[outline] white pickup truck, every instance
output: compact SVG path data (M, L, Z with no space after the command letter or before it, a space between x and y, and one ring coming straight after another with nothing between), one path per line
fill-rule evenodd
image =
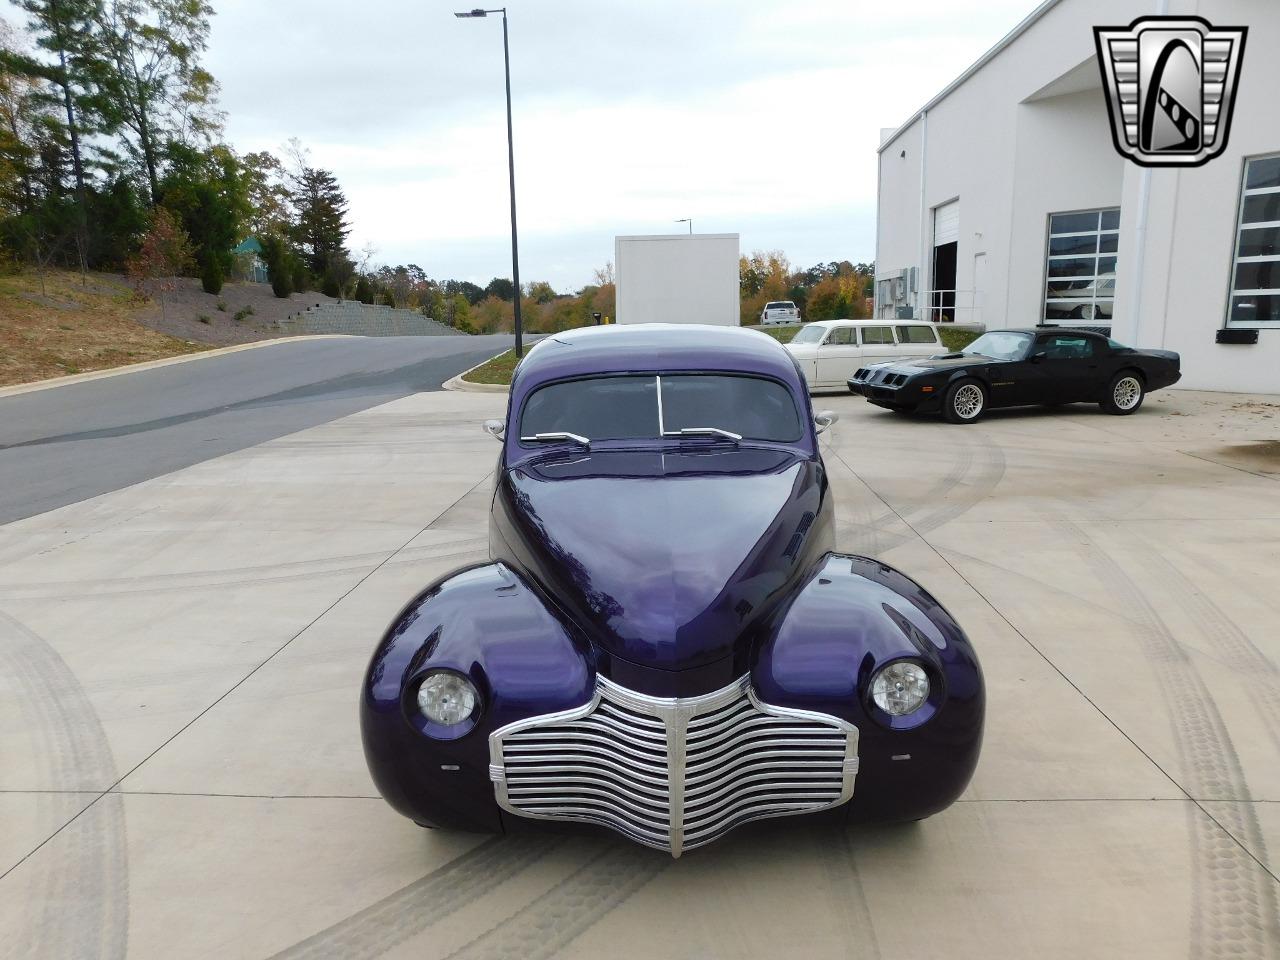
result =
M766 302L759 319L761 325L796 325L801 323L800 312L793 301Z

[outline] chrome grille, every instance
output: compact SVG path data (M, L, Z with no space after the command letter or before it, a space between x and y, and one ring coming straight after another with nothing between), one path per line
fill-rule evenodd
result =
M515 815L543 819L590 821L608 826L642 843L674 854L708 843L748 820L813 812L837 805L851 798L857 767L857 728L829 715L771 706L756 699L746 676L726 688L697 698L650 698L599 678L594 698L579 709L522 720L492 733L490 772L499 805Z

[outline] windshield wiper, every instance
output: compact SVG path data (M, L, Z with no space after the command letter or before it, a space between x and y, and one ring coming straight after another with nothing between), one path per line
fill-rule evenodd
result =
M581 445L589 450L591 442L589 438L573 433L564 431L538 433L531 436L523 436L519 438L523 442L549 442L570 441Z
M743 439L742 435L718 427L687 427L676 431L667 431L662 435L672 437L690 436L699 437L719 437L737 442Z

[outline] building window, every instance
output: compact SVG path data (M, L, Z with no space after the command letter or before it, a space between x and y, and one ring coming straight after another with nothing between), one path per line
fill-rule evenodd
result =
M1044 317L1045 323L1056 324L1083 321L1109 324L1113 315L1120 212L1117 207L1098 210L1051 214L1049 220Z
M1240 203L1236 246L1232 275L1232 287L1228 310L1228 324L1249 327L1264 325L1280 325L1280 155L1250 159L1246 162Z

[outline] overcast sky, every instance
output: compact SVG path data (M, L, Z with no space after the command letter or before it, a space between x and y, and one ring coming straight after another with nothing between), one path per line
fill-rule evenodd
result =
M838 259L873 260L878 128L897 126L1003 36L1036 5L1032 0L508 0L522 281L546 279L558 290L576 289L613 255L613 235L683 231L673 219L692 216L696 232L739 232L742 250L783 249L797 266ZM313 164L334 170L350 202L353 251L372 242L378 263L417 262L429 275L485 282L510 270L501 19L457 20L443 0L212 0L217 13L206 63L221 84L228 139L238 150L277 150L294 135L310 148Z

